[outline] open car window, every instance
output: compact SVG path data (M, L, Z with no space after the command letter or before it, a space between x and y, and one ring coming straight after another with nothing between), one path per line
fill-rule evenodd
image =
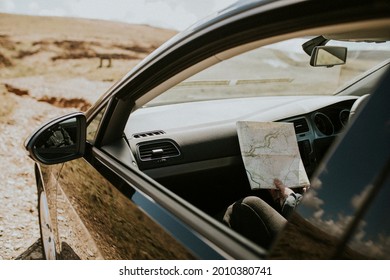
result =
M135 156L138 168L147 175L209 216L225 223L223 219L228 207L248 196L258 196L271 205L275 204L267 189L255 190L250 188L237 137L236 125L238 121L275 122L289 122L294 126L299 152L309 179L334 141L341 133L348 122L349 111L357 98L353 92L348 96L338 95L341 89L359 77L374 75L374 70L390 58L390 43L336 41L330 40L326 46L344 47L348 49L346 63L329 67L314 67L310 65L310 56L303 50L302 45L312 38L295 38L248 51L220 62L199 72L176 85L131 114L125 130L125 134ZM272 244L270 242L259 246L266 249ZM300 188L296 194L304 192Z
M310 67L310 56L304 52L302 45L311 38L295 38L255 49L219 63L205 70L200 72L175 86L150 102L145 106L153 106L167 104L196 101L259 96L312 95L332 95L337 93L345 84L373 68L390 57L390 42L355 42L330 40L326 45L346 47L348 51L346 63L342 65L338 65L331 67Z

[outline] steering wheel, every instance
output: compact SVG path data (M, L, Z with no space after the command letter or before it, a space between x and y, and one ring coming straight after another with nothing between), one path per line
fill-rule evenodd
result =
M348 121L350 122L355 116L364 106L368 100L370 96L370 94L366 94L361 96L354 102L354 103L351 108Z

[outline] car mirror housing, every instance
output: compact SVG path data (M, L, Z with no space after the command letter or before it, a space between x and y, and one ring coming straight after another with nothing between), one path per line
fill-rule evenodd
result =
M30 157L36 161L46 165L62 163L65 162L82 157L84 155L86 143L86 116L82 113L78 112L63 116L48 122L42 126L27 139L25 143L25 147Z
M324 66L327 67L332 67L336 65L341 65L346 63L347 53L347 48L343 47L333 46L316 46L315 48L314 46L311 56L310 65L316 67Z

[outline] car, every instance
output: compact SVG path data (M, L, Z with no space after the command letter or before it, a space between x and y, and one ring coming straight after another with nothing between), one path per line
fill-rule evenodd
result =
M389 211L390 105L390 1L333 1L321 0L316 1L241 1L202 21L175 36L151 54L114 85L86 112L73 113L45 123L25 141L25 146L34 163L38 198L39 222L45 259L390 259L390 222L385 216ZM311 186L305 193L303 188L293 189L303 194L303 199L266 243L259 244L252 236L261 236L254 221L250 236L222 222L230 205L247 197L261 198L272 206L268 189L251 188L237 130L237 122L243 122L290 124L293 129L300 160ZM270 172L268 180L274 180Z

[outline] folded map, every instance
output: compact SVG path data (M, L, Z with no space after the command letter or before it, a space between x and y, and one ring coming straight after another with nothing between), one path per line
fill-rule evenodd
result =
M310 183L301 159L298 146L293 124L280 122L252 122L240 121L236 123L242 157L251 187L253 189L266 189L275 188L274 179L279 179L287 186L291 188L308 186Z

